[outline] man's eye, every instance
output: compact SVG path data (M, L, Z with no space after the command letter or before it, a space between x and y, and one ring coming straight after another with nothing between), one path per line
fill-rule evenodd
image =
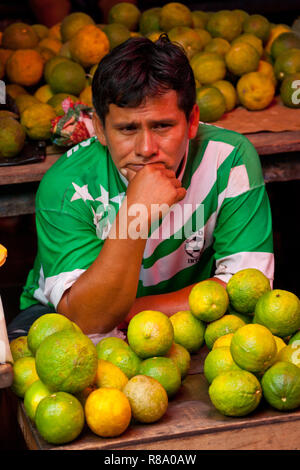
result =
M157 124L155 127L158 129L166 129L171 127L170 124L163 123L161 124Z

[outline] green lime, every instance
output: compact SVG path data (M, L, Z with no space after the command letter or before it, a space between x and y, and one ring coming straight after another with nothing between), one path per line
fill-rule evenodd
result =
M145 360L140 364L139 374L149 376L155 379L163 386L166 391L169 398L174 396L180 388L181 384L181 374L179 369L172 359L165 357L153 357Z
M217 282L208 280L197 283L194 287L193 287L189 295L189 304L192 314L198 319L206 322L210 322L218 319L224 315L228 307L229 301L226 289L222 285Z
M204 374L210 385L214 379L220 374L226 372L230 370L240 370L240 368L233 360L229 347L219 347L209 352L205 359L204 364Z
M225 314L222 318L209 323L206 328L205 333L204 339L206 344L209 349L212 349L215 341L219 338L230 333L236 332L237 330L245 325L245 322L241 319L234 315L229 315Z
M82 430L84 425L84 412L79 400L69 393L61 392L57 392L42 399L37 406L35 418L36 427L43 438L48 442L52 444L63 444L72 441L78 437Z
M116 348L108 355L107 360L115 365L120 368L129 379L138 374L139 368L141 363L141 359L137 356L135 352L129 348Z
M276 363L266 371L262 378L261 383L264 397L271 406L279 410L292 410L300 406L300 369L292 363L280 361Z
M40 401L47 396L51 395L51 390L44 384L39 380L35 380L26 391L24 397L24 407L27 414L33 422L35 418L36 409Z
M262 391L261 386L257 378L250 372L243 370L232 370L218 375L213 381L209 388L209 395L212 402L216 409L221 413L228 416L243 416L247 415L256 409L260 402L262 395Z
M198 351L202 345L204 341L205 325L202 321L197 319L189 310L185 311L180 311L174 314L169 318L173 326L174 332L174 342L179 344L188 350L189 353L194 353Z
M183 380L186 376L188 372L190 366L191 358L189 351L181 345L179 344L173 343L169 351L165 356L173 360L178 367L180 371L181 375L181 377Z

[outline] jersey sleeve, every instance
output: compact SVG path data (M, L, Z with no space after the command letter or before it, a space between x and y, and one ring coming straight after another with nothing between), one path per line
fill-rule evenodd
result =
M271 288L273 284L274 274L273 238L272 229L272 218L270 205L264 182L260 161L255 149L247 139L243 136L241 145L236 148L232 167L229 175L227 187L224 193L224 198L220 207L214 232L214 253L216 268L214 276L227 283L233 274L242 269L249 268L255 268L263 272L270 281Z
M38 249L41 266L39 289L41 295L56 308L63 294L93 262L99 254L104 242L98 238L91 213L91 207L85 206L84 201L76 201L77 205L81 205L81 209L80 214L75 211L71 212L64 210L38 210L36 216L36 221L38 236Z

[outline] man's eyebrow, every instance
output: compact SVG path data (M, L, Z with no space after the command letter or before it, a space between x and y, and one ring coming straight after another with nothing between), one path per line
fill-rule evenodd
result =
M177 123L177 120L173 118L163 118L165 119L153 120L149 121L150 126L153 126L163 124L173 125ZM123 121L113 124L114 129L115 128L118 129L126 127L133 127L135 128L139 126L139 122L135 121Z

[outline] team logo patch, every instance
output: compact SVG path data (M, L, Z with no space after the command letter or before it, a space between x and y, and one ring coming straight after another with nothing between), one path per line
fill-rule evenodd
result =
M185 250L189 258L187 263L196 263L200 258L204 245L204 237L203 230L198 230L198 231L192 234L185 242Z

